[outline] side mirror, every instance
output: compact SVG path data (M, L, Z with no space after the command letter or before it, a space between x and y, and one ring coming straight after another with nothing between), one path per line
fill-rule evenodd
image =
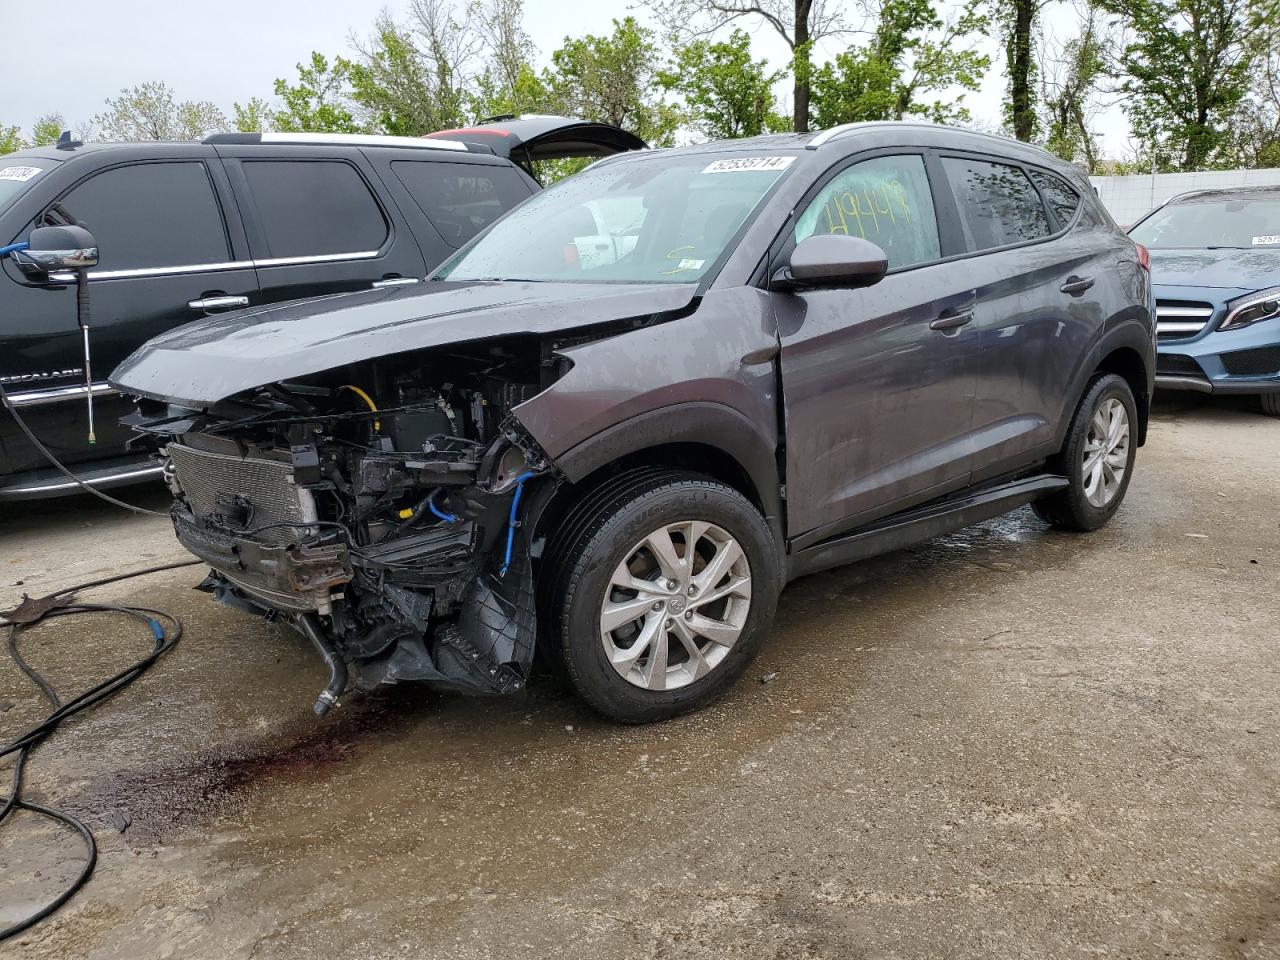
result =
M96 242L88 230L78 226L47 226L32 229L26 250L14 252L10 255L20 270L28 276L43 276L55 272L83 270L95 266L98 262L98 252Z
M799 242L791 254L788 266L773 277L775 285L787 289L799 289L809 287L865 287L880 282L887 270L887 254L877 245L864 239L840 234L815 234Z

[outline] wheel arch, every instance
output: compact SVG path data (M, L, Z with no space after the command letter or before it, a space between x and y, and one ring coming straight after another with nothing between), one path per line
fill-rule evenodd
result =
M781 553L785 548L781 492L776 451L766 436L739 411L718 403L688 402L652 410L614 425L582 442L554 459L554 465L567 482L538 500L536 516L528 517L535 530L546 527L568 512L576 502L615 475L628 470L649 466L696 472L718 480L743 494L761 511Z
M1138 446L1145 444L1154 381L1155 353L1149 322L1131 316L1111 326L1100 336L1079 369L1061 416L1055 440L1055 449L1060 449L1065 440L1071 420L1094 376L1099 373L1114 373L1125 379L1133 393L1138 412Z

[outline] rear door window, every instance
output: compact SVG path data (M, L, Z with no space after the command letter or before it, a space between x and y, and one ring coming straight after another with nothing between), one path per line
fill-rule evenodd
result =
M1044 171L1032 170L1031 178L1039 188L1054 212L1061 227L1065 227L1071 223L1081 202L1080 196L1064 179Z
M344 161L314 160L244 160L241 165L251 193L267 249L254 254L264 258L307 258L377 252L388 238L389 228L380 206L361 175L353 165Z
M842 234L860 237L875 243L885 251L890 269L936 260L940 257L939 236L931 192L923 158L918 154L874 158L856 163L835 176L810 203L798 220L793 234L797 242L815 234Z
M75 187L58 202L93 234L99 250L98 271L209 265L227 262L232 258L222 213L204 162L195 161L140 163L99 172Z
M499 217L532 194L530 188L514 168L489 165L407 160L392 162L392 170L448 244L455 248L461 246Z
M965 158L944 157L941 162L956 199L967 249L977 251L1029 242L1049 236L1052 232L1046 211L1036 190L1021 169L1015 166Z

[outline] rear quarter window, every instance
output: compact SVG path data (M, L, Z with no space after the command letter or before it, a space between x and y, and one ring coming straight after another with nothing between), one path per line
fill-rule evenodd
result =
M534 192L514 168L496 165L404 160L391 163L394 173L447 243L454 248L460 247L491 223Z
M1080 207L1080 196L1071 185L1060 177L1042 170L1031 170L1031 178L1040 189L1058 219L1058 225L1064 227L1071 223Z

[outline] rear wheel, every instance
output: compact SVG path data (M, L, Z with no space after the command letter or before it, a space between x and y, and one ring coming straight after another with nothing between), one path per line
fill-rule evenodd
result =
M1261 406L1264 412L1269 415L1280 417L1280 392L1273 392L1260 395Z
M568 532L558 550L548 598L557 631L556 639L570 682L587 702L608 717L630 724L663 720L704 705L722 693L743 671L769 630L780 585L779 563L772 536L760 512L736 490L707 478L666 472L641 474L632 481L617 484L609 495L594 497L565 521Z
M1129 385L1123 378L1113 374L1102 374L1091 382L1072 420L1063 449L1052 468L1069 478L1068 487L1033 504L1033 509L1042 519L1056 527L1078 531L1091 531L1102 527L1117 510L1127 490L1136 456L1136 405Z

